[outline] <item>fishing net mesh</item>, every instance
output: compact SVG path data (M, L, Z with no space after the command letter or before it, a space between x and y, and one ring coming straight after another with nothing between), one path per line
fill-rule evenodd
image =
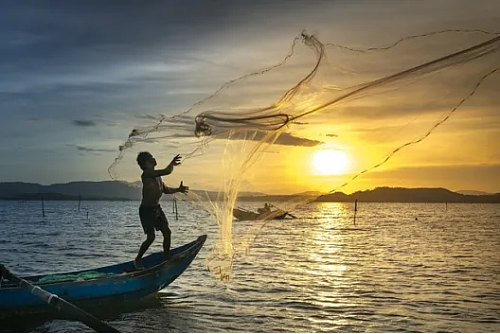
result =
M139 151L149 150L166 163L179 152L185 160L165 181L170 185L182 180L194 190L186 198L210 213L219 226L218 239L207 261L208 269L220 279L230 279L235 253L250 246L264 223L238 235L233 228L233 210L241 192L284 192L294 188L298 194L312 184L321 184L326 191L346 190L367 187L370 172L397 167L403 163L418 165L437 160L451 137L438 131L459 109L462 113L460 121L467 122L467 116L478 112L479 106L487 118L493 111L493 92L500 79L495 75L500 65L500 37L499 33L476 30L446 30L422 35L408 36L382 46L359 48L323 42L303 31L294 39L289 53L276 65L247 74L228 82L183 112L167 111L134 128L120 149L119 154L109 171L113 179L119 179L124 166L136 166L135 157ZM324 176L309 167L311 152L322 149L342 152L351 159L343 172ZM293 197L274 198L274 203L286 211L317 198L307 192Z

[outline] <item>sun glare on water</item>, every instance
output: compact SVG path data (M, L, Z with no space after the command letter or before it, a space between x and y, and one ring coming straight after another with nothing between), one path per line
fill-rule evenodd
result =
M325 149L318 151L314 154L312 162L313 165L317 171L324 175L335 175L345 173L347 169L348 165L348 158L347 154L341 151L334 150L330 149Z

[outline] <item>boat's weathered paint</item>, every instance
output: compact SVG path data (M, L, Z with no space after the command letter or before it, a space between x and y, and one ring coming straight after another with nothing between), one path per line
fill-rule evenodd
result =
M82 273L88 271L104 273L110 275L105 277L80 281L69 281L37 284L37 280L48 275L31 276L23 278L51 293L73 303L92 302L92 306L110 302L117 302L144 297L160 290L168 285L184 272L196 256L202 247L206 239L206 234L196 240L171 251L172 261L163 262L163 252L152 254L143 258L143 263L146 269L141 271L133 271L133 265L132 261L106 267L56 275L66 275ZM47 310L47 306L42 300L28 292L4 280L0 289L0 318L8 316L34 312L42 312Z

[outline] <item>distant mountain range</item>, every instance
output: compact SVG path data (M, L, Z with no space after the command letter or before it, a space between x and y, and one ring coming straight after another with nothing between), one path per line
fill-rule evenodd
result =
M364 202L447 202L476 203L500 203L500 193L491 194L469 190L465 191L455 192L442 188L402 188L381 187L371 190L359 191L349 195L341 192L337 192L330 194L323 194L319 192L309 191L291 195L268 195L256 192L240 192L239 201L258 201L275 202L291 200L306 197L317 202L352 202L356 200ZM130 183L117 181L103 181L101 182L73 182L61 184L43 185L34 183L12 182L0 183L0 200L41 200L42 196L46 200L92 200L141 200L141 182ZM200 190L190 190L202 197L213 200L217 199L218 192L207 192Z
M347 195L341 192L337 192L320 196L315 200L318 202L352 202L356 200L364 202L425 202L430 203L434 202L467 203L500 203L500 193L484 195L466 195L443 188L402 188L380 187L372 190L360 191Z
M120 201L127 200L141 200L142 194L142 182L129 183L120 181L103 181L99 182L83 181L60 184L42 185L35 183L13 182L8 182L0 183L0 200L42 200L77 200L81 199L88 200L116 200ZM203 198L217 199L219 194L217 192L200 190L190 190ZM264 196L267 194L256 192L241 192L240 196L252 197L253 196ZM170 197L164 196L165 200Z
M135 185L129 183L116 181L103 181L101 182L73 182L61 184L43 185L35 183L12 182L0 183L0 199L33 200L35 199L40 200L42 196L48 200L73 200L81 197L90 200L118 200L122 199L133 200L141 200L141 188Z
M492 193L484 192L485 191L469 190L459 190L455 192L466 195L493 195Z

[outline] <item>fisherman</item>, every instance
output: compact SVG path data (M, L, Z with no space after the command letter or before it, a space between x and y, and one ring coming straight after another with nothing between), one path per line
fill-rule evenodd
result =
M157 163L154 157L148 152L140 152L137 157L137 162L143 172L141 178L143 186L142 191L142 200L139 209L139 215L144 232L147 236L146 240L141 245L137 256L134 261L134 265L137 270L145 269L142 263L142 257L155 239L155 231L161 231L163 235L164 260L170 260L171 231L169 228L167 219L159 203L159 201L163 193L168 194L173 194L178 192L187 193L190 187L184 186L181 180L179 188L170 188L165 185L162 180L162 176L171 174L175 166L180 165L181 156L177 154L166 168L155 170Z

